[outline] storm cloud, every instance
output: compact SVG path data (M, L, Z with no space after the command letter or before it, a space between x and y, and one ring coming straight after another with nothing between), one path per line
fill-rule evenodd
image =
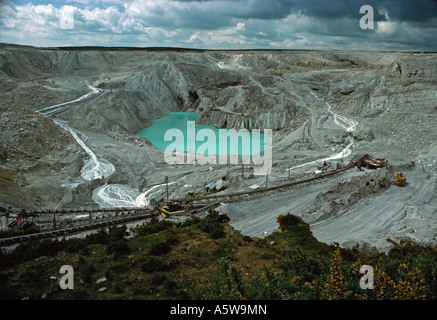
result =
M113 46L168 46L219 49L275 48L298 49L350 49L373 50L437 50L437 0L238 0L132 0L128 1L112 0L89 1L85 0L70 1L26 0L0 0L0 42L41 46L88 45ZM361 30L359 23L361 18L360 7L369 4L374 10L375 29Z

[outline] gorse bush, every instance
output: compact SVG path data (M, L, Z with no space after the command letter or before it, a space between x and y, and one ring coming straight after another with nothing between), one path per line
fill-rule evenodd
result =
M97 270L93 265L91 262L84 261L81 263L79 263L79 274L83 280L83 281L87 283L91 283L92 281L92 277L93 275Z
M277 217L277 221L279 224L279 228L281 231L285 231L289 229L292 226L296 225L302 221L301 218L298 217L289 213L285 214L287 215L280 215Z
M97 232L89 234L84 238L87 240L88 244L106 244L107 242L107 233L105 229L99 229Z
M100 229L94 233L90 234L85 237L86 240L88 245L93 244L107 244L108 242L125 239L124 238L128 235L128 233L126 225L123 225L119 227L117 226L113 226L107 231L104 229Z
M153 272L162 271L166 266L166 264L158 257L154 256L150 256L145 258L143 262L141 263L140 267L143 272L149 273Z
M150 248L150 254L152 255L159 256L164 255L170 252L171 251L171 247L168 243L161 241L157 241L153 243L152 244Z
M122 240L127 236L129 235L128 231L127 230L127 226L125 225L123 225L119 227L115 226L111 227L108 232L107 235L106 240L107 238L107 242L113 241Z
M182 227L189 227L189 226L198 224L201 220L199 217L196 217L194 216L190 218L183 221L180 225Z
M298 250L290 255L283 257L280 265L280 270L273 270L266 268L263 275L255 275L248 284L243 284L241 274L241 268L233 265L229 261L223 262L218 272L211 277L210 286L198 293L198 297L206 299L229 299L268 300L275 299L346 300L423 300L436 298L436 269L437 249L414 244L396 244L387 255L379 254L360 260L351 261L351 255L347 249L336 249L329 257L308 255ZM374 266L374 289L362 289L359 283L363 275L359 271L361 266L366 264Z
M86 240L85 239L71 238L73 239L65 240L61 240L61 243L64 242L64 249L65 251L70 253L74 253L78 252L82 250L82 252L87 252L87 248L86 250L88 244Z
M321 292L321 298L331 300L343 300L348 298L352 293L352 292L346 290L344 283L345 278L341 269L340 265L342 261L340 254L340 250L337 250L334 254L331 260L330 272L326 280L323 288Z
M202 220L196 217L177 223L166 220L155 221L150 225L143 225L135 229L135 235L129 239L126 226L101 229L83 239L44 240L22 243L10 254L0 250L0 298L21 298L28 295L32 299L39 299L43 293L54 299L82 298L151 299L158 297L164 299L244 299L251 300L290 299L329 300L420 299L437 299L437 249L409 242L397 243L388 239L393 245L389 252L366 255L356 247L351 249L320 243L313 236L308 225L300 218L290 214L279 216L277 221L282 232L275 232L263 238L251 238L227 227L228 217L212 210ZM59 272L59 265L72 264L78 280L75 290L62 290L53 282L46 280ZM360 280L363 276L359 268L364 265L372 266L374 274L374 289L361 289ZM108 286L104 294L96 292L93 282L104 273ZM71 292L79 292L80 296Z
M210 286L205 289L201 296L202 299L211 300L226 300L230 299L237 300L243 299L244 291L243 293L244 287L243 289L242 275L241 268L233 266L231 262L227 261L222 261L219 270L217 274L212 276L210 282Z
M137 227L132 229L132 230L135 234L139 236L143 236L151 234L154 234L167 229L171 229L174 225L175 224L170 221L166 220L153 220L148 223L145 223Z
M204 218L197 224L200 229L204 232L208 233L209 236L213 239L217 239L221 238L225 235L224 228L222 224L227 222L229 221L229 217L223 214L219 214L217 211L211 210L210 210L208 215Z
M6 268L28 261L35 259L42 256L52 256L62 251L73 253L81 252L83 254L88 254L87 248L88 242L84 239L70 238L72 239L53 240L47 239L38 241L26 242L19 245L10 253L6 253L0 250L0 269Z
M109 254L114 254L115 256L119 256L123 255L128 254L132 251L131 250L128 244L123 240L112 240L107 244L106 249L106 253Z

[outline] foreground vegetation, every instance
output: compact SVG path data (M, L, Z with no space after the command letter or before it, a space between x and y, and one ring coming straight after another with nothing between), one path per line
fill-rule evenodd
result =
M308 225L298 217L290 214L278 216L279 230L263 239L247 237L235 230L228 224L229 218L211 210L204 219L194 218L178 223L163 220L140 226L128 232L126 226L114 227L91 234L84 239L72 238L68 240L47 240L22 244L11 253L2 252L0 256L0 299L215 299L346 299L436 299L437 289L437 249L412 243L394 243L388 254L381 253L371 256L366 256L356 248L346 249L318 242L312 235ZM71 265L74 271L74 290L62 290L59 285L60 269L64 265ZM372 266L374 274L374 289L361 289L360 280L363 276L359 268L364 265Z

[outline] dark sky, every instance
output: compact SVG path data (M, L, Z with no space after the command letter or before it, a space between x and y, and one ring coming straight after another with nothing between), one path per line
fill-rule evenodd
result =
M0 42L23 44L38 46L87 45L112 46L163 46L220 49L264 48L313 49L405 50L426 50L437 51L437 0L215 0L134 0L130 1L108 0L93 1L87 0L68 1L24 0L0 0ZM362 5L371 5L374 13L374 29L360 29L360 19L365 15L359 13Z

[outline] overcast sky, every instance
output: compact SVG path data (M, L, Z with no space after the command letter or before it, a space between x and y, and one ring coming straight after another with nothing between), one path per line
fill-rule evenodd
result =
M61 46L128 46L143 47L154 46L220 49L280 48L289 49L348 49L371 50L424 50L437 51L437 0L229 0L104 0L96 1L0 0L0 42L30 45L42 47ZM374 29L362 29L359 22L368 12L359 13L363 4L373 7Z

